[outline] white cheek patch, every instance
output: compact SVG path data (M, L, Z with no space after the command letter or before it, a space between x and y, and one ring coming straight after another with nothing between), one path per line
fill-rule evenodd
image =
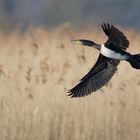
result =
M126 58L126 56L125 55L121 55L121 54L109 49L104 46L104 44L102 44L101 47L100 53L105 56L109 58L121 60L125 60Z

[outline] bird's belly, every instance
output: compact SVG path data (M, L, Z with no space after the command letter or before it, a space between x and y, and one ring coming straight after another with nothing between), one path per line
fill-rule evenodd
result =
M124 54L122 54L118 52L116 52L112 50L107 48L103 45L101 47L100 53L105 56L109 58L121 60L126 60L127 58L128 57Z

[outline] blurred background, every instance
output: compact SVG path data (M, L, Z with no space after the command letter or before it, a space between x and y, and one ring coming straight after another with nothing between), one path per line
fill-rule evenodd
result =
M99 53L97 50L83 46L76 45L71 42L72 39L83 38L93 40L98 43L106 42L107 37L102 30L100 24L103 22L108 22L114 25L126 34L130 42L130 46L127 50L133 54L140 53L140 26L139 13L140 1L136 0L66 0L0 0L0 140L140 140L140 71L132 68L128 62L121 62L116 73L108 84L96 92L84 98L70 98L67 94L67 90L76 85L79 81L93 66L97 60Z
M104 21L123 25L124 26L132 26L138 29L140 28L139 12L139 8L140 4L139 0L133 0L135 1L129 0L95 0L77 0L73 1L65 0L0 0L0 28L3 29L7 28L12 29L18 26L21 28L25 28L32 25L33 26L38 26L53 27L61 24L65 22L71 23L74 26L80 27L79 26L91 24L91 25L96 24L102 23Z

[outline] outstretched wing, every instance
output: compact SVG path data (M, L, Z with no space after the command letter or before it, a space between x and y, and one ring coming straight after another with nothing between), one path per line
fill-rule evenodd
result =
M119 47L125 50L129 47L129 41L125 35L118 29L114 26L107 23L107 24L104 23L101 25L103 30L108 37L108 39L107 43L111 41L112 43L112 41L116 43L118 46Z
M93 67L80 81L80 83L73 88L68 91L69 95L69 96L74 97L80 97L85 96L91 94L91 93L96 91L102 87L107 83L108 83L116 71L117 69L117 65L118 65L120 61L118 60L110 59L105 57L101 54L100 54L98 59L96 63Z

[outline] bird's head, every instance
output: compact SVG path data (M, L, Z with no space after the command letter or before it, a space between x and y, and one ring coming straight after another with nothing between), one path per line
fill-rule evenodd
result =
M78 40L73 40L71 41L77 44L83 45L91 47L94 47L99 50L100 49L100 45L95 43L95 42L89 40L83 39L76 39Z

